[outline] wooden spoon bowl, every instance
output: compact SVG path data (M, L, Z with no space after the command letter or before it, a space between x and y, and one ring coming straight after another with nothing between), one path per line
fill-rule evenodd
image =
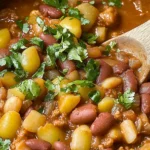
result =
M124 34L115 38L111 39L107 41L102 44L104 46L108 45L111 41L113 41L117 42L118 46L118 47L120 50L130 54L136 58L141 61L142 65L139 69L138 72L139 72L138 76L138 80L140 84L147 80L150 74L150 20L145 23Z

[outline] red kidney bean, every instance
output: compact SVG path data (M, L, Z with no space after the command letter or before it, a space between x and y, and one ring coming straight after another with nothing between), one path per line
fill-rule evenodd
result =
M53 19L57 19L61 17L63 15L61 10L58 9L51 6L46 5L42 4L44 5L40 5L39 9L42 14L46 17L49 17Z
M25 143L27 146L33 150L51 150L51 146L52 147L50 143L46 141L37 139L28 139L30 140L26 140Z
M113 74L113 70L112 67L102 60L100 60L100 73L98 77L97 78L96 83L99 84L104 80L109 77Z
M105 112L104 113L100 113L99 115L92 124L91 127L91 131L94 136L101 135L103 135L111 128L115 121L113 115L109 114L111 113Z
M150 94L150 82L146 82L148 83L143 83L140 88L140 94L145 94L143 93Z
M141 111L146 114L150 114L150 94L141 94Z
M71 113L70 117L70 121L75 124L80 124L89 123L93 121L94 121L97 116L97 113L96 106L92 104L86 104L77 108Z
M123 79L124 87L123 86L124 90L125 91L129 89L133 91L133 92L137 92L138 86L138 82L135 75L134 74L133 70L129 69L131 70L127 70L123 75Z
M70 150L70 149L65 143L58 141L56 142L55 142L53 146L54 148L54 150Z
M53 45L53 44L57 43L57 41L52 35L48 34L46 34L42 33L39 37L44 41L45 46Z
M63 62L61 61L56 62L58 63L58 65L62 71L65 69L67 69L67 74L71 73L72 71L76 70L76 67L74 62L70 60L67 60Z
M121 74L128 69L129 69L129 68L128 64L125 63L121 61L120 61L114 66L113 67L113 72L117 74Z

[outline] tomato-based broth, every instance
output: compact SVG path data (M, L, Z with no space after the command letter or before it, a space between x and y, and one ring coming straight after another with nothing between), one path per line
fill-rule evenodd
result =
M150 19L150 4L149 0L59 0L0 0L0 150L150 150L150 83L148 80L143 83L139 82L139 74L143 65L142 59L138 60L134 55L124 52L114 40L107 45L103 46L102 43L109 39L124 33L134 28ZM142 55L145 56L144 51Z

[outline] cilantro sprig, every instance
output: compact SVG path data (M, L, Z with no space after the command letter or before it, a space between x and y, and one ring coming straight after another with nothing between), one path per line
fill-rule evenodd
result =
M101 99L101 96L100 91L94 90L95 91L91 91L88 95L91 100L95 103L98 104Z
M108 0L108 5L111 6L121 7L122 5L122 4L121 0Z
M23 23L23 21L21 20L17 20L16 22L17 26L21 29L23 33L28 33L30 29L29 26L29 24L27 23Z
M0 138L0 150L9 150L11 142L11 141L7 139L3 140Z
M98 37L94 34L92 33L83 33L82 37L81 38L86 42L88 42L86 43L93 45L91 44L96 44L96 41Z
M129 90L125 91L121 96L121 93L118 97L117 102L124 106L126 109L130 109L132 106L134 102L135 94L135 92L130 91L132 90Z
M84 18L83 14L81 14L79 10L76 8L69 8L68 11L68 15L72 17L76 18L80 20L82 25L85 25L90 23L90 21L88 19Z

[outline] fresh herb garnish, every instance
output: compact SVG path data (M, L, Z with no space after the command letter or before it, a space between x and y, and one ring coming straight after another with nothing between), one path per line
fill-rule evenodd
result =
M32 77L33 78L43 78L43 76L45 72L46 63L44 61L39 68Z
M10 148L11 141L7 139L3 140L0 138L0 150L9 150Z
M103 51L103 54L107 56L109 56L110 53L112 49L116 47L117 45L118 44L114 41L112 41L109 43L110 44L106 46L105 51Z
M11 45L10 47L11 51L18 51L28 48L25 46L28 42L28 40L24 39L20 39L17 43Z
M121 104L127 109L131 108L134 102L135 92L130 91L132 90L127 90L127 92L126 90L122 96L121 93L118 97L117 102Z
M68 15L72 17L76 18L80 20L82 25L85 25L90 23L90 21L83 17L83 13L82 15L79 10L76 8L69 8L68 11Z
M65 9L68 8L68 0L43 0L45 4L46 3L48 5L52 6L59 9L64 13L65 13Z
M6 72L9 72L7 71L9 70L5 69L1 71L0 72L0 77L3 77L4 76Z
M39 46L42 50L44 46L44 41L40 38L39 37L35 37L33 38L29 41L33 44Z
M98 37L94 34L92 33L83 33L82 38L83 40L89 44L96 44L96 41Z
M88 95L89 97L94 103L98 104L101 99L101 96L99 91L95 90L93 91L91 91Z
M23 93L26 95L26 99L33 100L39 96L40 94L40 90L41 92L40 86L34 81L30 79L29 80L25 80L17 85L16 87Z
M121 0L108 0L108 5L111 6L121 7L122 5L122 4Z
M23 33L28 33L30 29L29 26L29 24L27 23L23 23L23 21L21 20L17 20L16 23L20 29L21 29Z
M99 63L92 59L90 59L87 63L86 67L84 69L86 73L86 76L87 80L91 81L95 81L97 78L99 74Z
M62 88L61 89L62 92L69 93L73 93L71 92L75 93L78 93L78 87L84 87L93 88L95 86L92 81L84 80L76 80L72 82L67 84L66 87Z

